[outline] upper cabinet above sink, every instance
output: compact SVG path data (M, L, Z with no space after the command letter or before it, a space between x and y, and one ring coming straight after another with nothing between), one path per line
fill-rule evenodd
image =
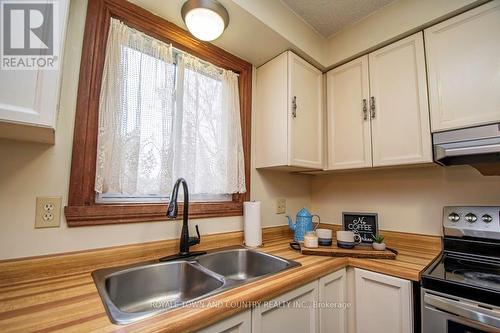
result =
M260 168L277 168L293 170L323 169L324 144L323 119L323 81L321 71L317 69L290 51L287 51L257 69L256 82L255 132L256 160L255 167Z
M431 27L425 30L425 34L432 132L436 132L491 123L500 122L500 1L493 1Z

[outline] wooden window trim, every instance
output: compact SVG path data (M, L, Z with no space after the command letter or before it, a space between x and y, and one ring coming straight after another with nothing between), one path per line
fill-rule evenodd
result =
M186 31L136 5L124 0L89 0L88 4L81 62L74 132L71 171L68 200L68 206L64 207L68 226L80 226L138 222L165 220L166 204L162 203L134 204L96 204L94 190L96 163L98 116L98 108L107 37L111 17L118 19L127 25L160 40L220 67L231 70L239 74L240 109L245 163L246 193L233 195L232 201L220 202L196 202L190 204L190 218L197 218L231 216L240 216L243 212L243 201L249 200L250 178L251 105L252 69L251 64L209 43L197 40Z

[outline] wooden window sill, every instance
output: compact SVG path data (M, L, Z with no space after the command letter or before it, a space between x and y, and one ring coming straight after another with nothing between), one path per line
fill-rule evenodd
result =
M146 204L97 204L85 206L65 206L65 214L68 226L72 227L79 226L87 226L112 224L146 222L167 220L166 213L167 205L162 203ZM241 202L227 201L229 202L203 202L191 203L189 206L189 215L190 219L220 217L239 216L243 216L243 206ZM183 205L179 204L179 218L182 218L182 213Z

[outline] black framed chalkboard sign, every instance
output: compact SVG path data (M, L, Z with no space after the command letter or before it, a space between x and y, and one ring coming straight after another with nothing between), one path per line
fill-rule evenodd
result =
M352 231L356 234L358 234L361 236L362 244L373 244L373 236L378 234L378 213L363 213L347 212L343 212L342 215L343 226L343 230Z

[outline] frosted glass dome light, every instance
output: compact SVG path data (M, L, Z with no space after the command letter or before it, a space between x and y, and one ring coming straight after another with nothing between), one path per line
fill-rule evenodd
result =
M188 0L183 6L181 11L182 17L189 31L198 39L205 41L211 41L216 39L223 33L229 22L229 16L227 10L218 2L214 0Z

